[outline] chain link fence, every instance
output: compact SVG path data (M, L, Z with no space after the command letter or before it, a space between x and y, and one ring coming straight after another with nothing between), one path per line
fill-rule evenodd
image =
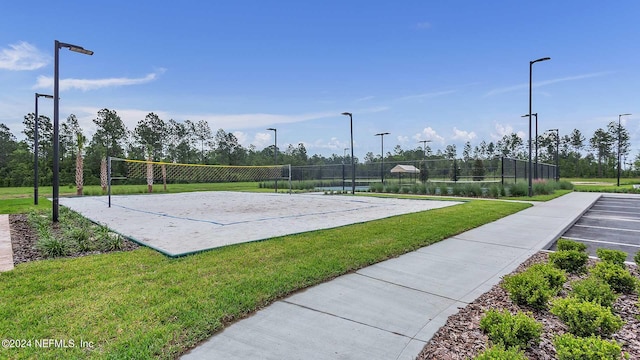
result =
M486 182L506 184L524 181L528 181L529 164L527 160L502 157L497 157L490 159L477 159L465 161L461 159L449 160L444 159L391 162L387 161L359 164L355 165L355 181L357 189L364 190L375 184L412 184L428 182ZM351 188L353 169L352 164L334 164L326 165L293 166L291 172L293 188L304 189L321 188L339 190L347 190ZM555 165L534 162L532 165L533 179L558 180L558 172ZM420 172L402 172L392 173L391 170L398 165L407 165L412 166Z

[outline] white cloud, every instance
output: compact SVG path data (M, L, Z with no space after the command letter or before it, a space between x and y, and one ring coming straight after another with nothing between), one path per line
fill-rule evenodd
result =
M400 135L396 137L397 141L402 145L407 144L409 141L410 140L408 136L404 136Z
M342 156L345 148L349 148L349 144L345 142L346 143L340 142L337 137L333 137L329 140L319 139L314 142L311 146L306 149L309 150L309 148L318 149L326 149L330 150L335 153ZM349 151L351 150L346 150Z
M457 92L454 90L447 90L445 91L433 92L414 95L405 96L394 100L398 101L417 100L421 101L427 99L433 98L450 94Z
M505 135L511 135L514 131L513 127L510 125L504 125L499 123L495 123L495 133L491 133L491 138L495 141L501 140ZM521 138L524 139L525 135L524 131L519 131L515 133Z
M236 137L236 138L241 145L245 147L246 147L251 144L247 141L249 135L241 131L235 131L231 133Z
M27 70L35 70L44 67L50 61L50 57L41 52L32 45L26 42L19 42L21 43L11 45L7 48L0 50L0 69L4 69L16 71Z
M366 97L359 98L353 101L356 102L362 102L371 100L375 98L374 96L364 96Z
M469 132L457 129L458 128L454 127L453 130L454 135L453 135L452 139L464 141L470 141L477 137L476 136L475 132Z
M560 78L537 82L532 83L532 87L536 88L548 85L562 82L579 80L607 75L613 73L610 71L604 71L606 72L601 72L572 76ZM519 90L528 89L530 83L526 83L492 90L483 96L487 97L499 94L506 93Z
M294 115L268 114L234 114L230 115L224 114L183 114L164 111L145 109L127 109L109 108L115 110L122 120L127 128L133 129L139 121L145 118L151 111L164 120L173 119L177 121L183 121L188 119L192 121L204 120L208 122L214 134L217 129L236 129L233 131L238 131L242 129L249 129L265 127L270 127L280 124L293 123L324 118L333 118L340 119L344 117L337 111L298 114ZM97 116L97 112L103 108L95 107L68 107L64 109L75 114L79 119L84 115L87 121L85 127L82 123L84 129L91 131L94 127L91 120ZM257 140L261 139L261 135L257 134ZM354 122L357 120L354 115ZM360 113L365 113L365 111L360 111ZM259 146L255 142L254 145Z
M256 146L256 149L262 149L269 146L273 144L272 135L271 133L258 132L254 137L252 144Z
M160 72L161 74L164 70L157 72L148 74L144 77L140 78L118 78L96 79L60 79L59 84L59 89L62 91L75 88L84 91L108 87L112 87L133 85L137 85L147 83L156 80ZM40 76L37 79L37 83L32 87L35 89L53 89L54 77Z
M422 132L416 134L412 137L417 141L421 141L426 140L431 142L434 143L444 144L445 140L442 136L438 135L437 132L430 127L426 127L428 128L424 128Z

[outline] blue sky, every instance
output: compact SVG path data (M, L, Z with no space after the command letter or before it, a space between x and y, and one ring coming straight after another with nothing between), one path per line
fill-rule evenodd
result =
M640 25L640 2L632 0L612 1L378 1L264 1L57 1L6 1L0 14L0 121L21 137L23 115L34 111L34 92L53 94L53 40L79 45L96 52L89 57L62 49L60 53L60 119L76 114L87 136L96 131L91 121L102 107L116 110L130 130L151 111L165 120L207 120L214 132L219 128L235 133L243 145L255 144L258 150L273 143L273 133L264 129L277 127L279 148L303 142L310 154L342 154L349 145L349 120L340 112L353 112L355 155L362 159L367 152L380 153L379 131L391 133L385 139L385 153L398 144L404 149L417 148L420 140L430 140L433 151L455 143L460 156L464 142L496 141L511 131L528 137L528 121L520 116L528 112L529 61L548 56L552 60L534 64L533 112L539 113L539 132L558 127L562 136L577 127L587 138L623 113L633 113L622 121L631 133L632 157L640 150ZM40 98L40 113L52 117L52 100Z

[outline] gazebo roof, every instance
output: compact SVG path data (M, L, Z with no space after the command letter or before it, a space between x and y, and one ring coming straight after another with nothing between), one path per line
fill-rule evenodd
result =
M415 167L416 166L410 165L397 165L389 171L392 173L420 173L420 170Z

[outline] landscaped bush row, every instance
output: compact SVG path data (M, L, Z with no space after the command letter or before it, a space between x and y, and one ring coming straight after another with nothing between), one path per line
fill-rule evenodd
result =
M429 183L406 185L393 184L385 186L379 182L370 186L370 191L378 193L397 193L427 195L454 196L477 197L496 198L508 196L513 197L528 196L528 184L523 182L513 183L514 184L503 185L498 183L492 184L468 183ZM553 194L557 189L568 190L574 188L570 182L564 181L557 182L553 181L537 181L533 183L532 189L533 195L542 195Z
M543 312L551 305L550 312L555 315L567 325L569 333L557 336L552 340L559 360L574 360L619 359L623 358L620 344L613 340L606 340L623 326L623 321L614 311L612 306L620 293L632 293L637 291L640 282L625 268L626 253L616 250L600 249L596 252L601 260L594 266L588 269L586 265L588 258L585 244L562 239L557 244L558 251L550 255L549 263L533 265L521 273L505 276L502 285L515 304ZM530 344L540 342L541 325L531 316L522 312L512 314L508 311L489 310L480 321L480 326L491 342L491 346L474 359L526 359L523 352ZM588 273L587 278L571 282L565 297L557 297L566 281L566 272ZM633 257L638 265L640 258L640 251Z

